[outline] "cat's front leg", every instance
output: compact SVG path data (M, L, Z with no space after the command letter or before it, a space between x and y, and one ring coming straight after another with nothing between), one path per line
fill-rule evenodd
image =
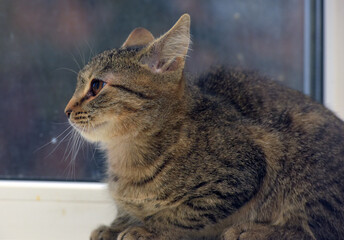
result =
M148 231L142 227L130 227L127 229L121 232L119 232L112 228L107 226L100 226L100 227L93 231L91 235L91 240L143 240L157 240L156 236Z
M103 225L101 226L100 226L96 229L93 231L92 231L91 235L90 240L113 240L117 239L119 232L115 230L108 226Z
M305 240L312 240L316 239L307 232L300 227L291 227L277 226L262 224L250 223L246 223L240 225L231 227L225 230L222 235L221 240L272 240L276 239L285 240L292 240L296 239Z
M118 237L120 233L131 227L137 226L141 225L140 221L139 221L131 216L125 212L119 209L119 213L116 219L112 222L110 226L106 226L104 225L100 226L93 231L92 231L91 235L90 240L116 240Z
M118 236L117 240L156 240L160 239L154 234L150 232L143 227L130 227L118 235Z

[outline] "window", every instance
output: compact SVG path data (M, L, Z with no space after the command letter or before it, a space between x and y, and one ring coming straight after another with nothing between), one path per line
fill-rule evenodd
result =
M119 47L133 28L140 26L147 27L156 37L170 28L183 12L190 13L192 21L191 31L193 42L187 63L187 71L196 76L203 73L212 66L222 65L253 69L278 81L315 97L318 101L322 101L321 42L316 41L321 34L321 1L295 0L285 1L267 0L245 1L241 0L199 1L194 0L160 1L147 0L143 1L45 1L41 0L17 1L1 1L0 16L1 20L0 49L4 57L0 59L0 66L2 87L0 144L0 178L7 179L100 181L103 177L104 161L97 149L77 137L76 141L72 141L73 134L70 130L63 109L74 91L76 80L76 72L95 54L115 47Z

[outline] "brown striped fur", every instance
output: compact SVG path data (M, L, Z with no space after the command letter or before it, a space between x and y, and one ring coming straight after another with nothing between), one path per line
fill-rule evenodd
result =
M217 69L201 77L194 86L184 74L183 70L189 42L190 17L185 13L172 29L156 40L149 31L141 28L133 31L121 48L103 52L92 60L79 74L75 94L66 108L70 121L87 140L100 143L107 154L109 190L119 209L118 216L110 226L101 226L91 233L91 240L130 239L281 239L344 239L344 124L330 111L298 92L281 86L252 72L233 70ZM107 83L97 95L93 96L90 91L94 78Z

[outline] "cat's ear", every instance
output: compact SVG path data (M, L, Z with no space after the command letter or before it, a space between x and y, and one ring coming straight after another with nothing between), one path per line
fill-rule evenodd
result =
M136 28L131 32L126 40L123 44L122 47L140 46L144 46L154 41L154 37L151 32L144 28Z
M168 71L174 71L184 67L186 54L187 54L190 42L190 16L184 13L176 23L170 30L150 44L144 52L140 59L140 63L148 67L151 71L156 73L160 73Z

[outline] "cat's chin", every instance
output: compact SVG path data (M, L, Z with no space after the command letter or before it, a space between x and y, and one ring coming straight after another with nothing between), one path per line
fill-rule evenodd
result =
M104 123L97 124L90 128L84 129L86 128L81 128L77 126L74 125L75 128L84 139L90 142L100 142L104 139L104 135L107 135L108 133L108 126L107 128L108 122L102 122Z
M87 133L83 132L79 132L82 137L89 142L94 142L92 143L100 142L101 137L97 136L97 134L92 134L85 132Z

